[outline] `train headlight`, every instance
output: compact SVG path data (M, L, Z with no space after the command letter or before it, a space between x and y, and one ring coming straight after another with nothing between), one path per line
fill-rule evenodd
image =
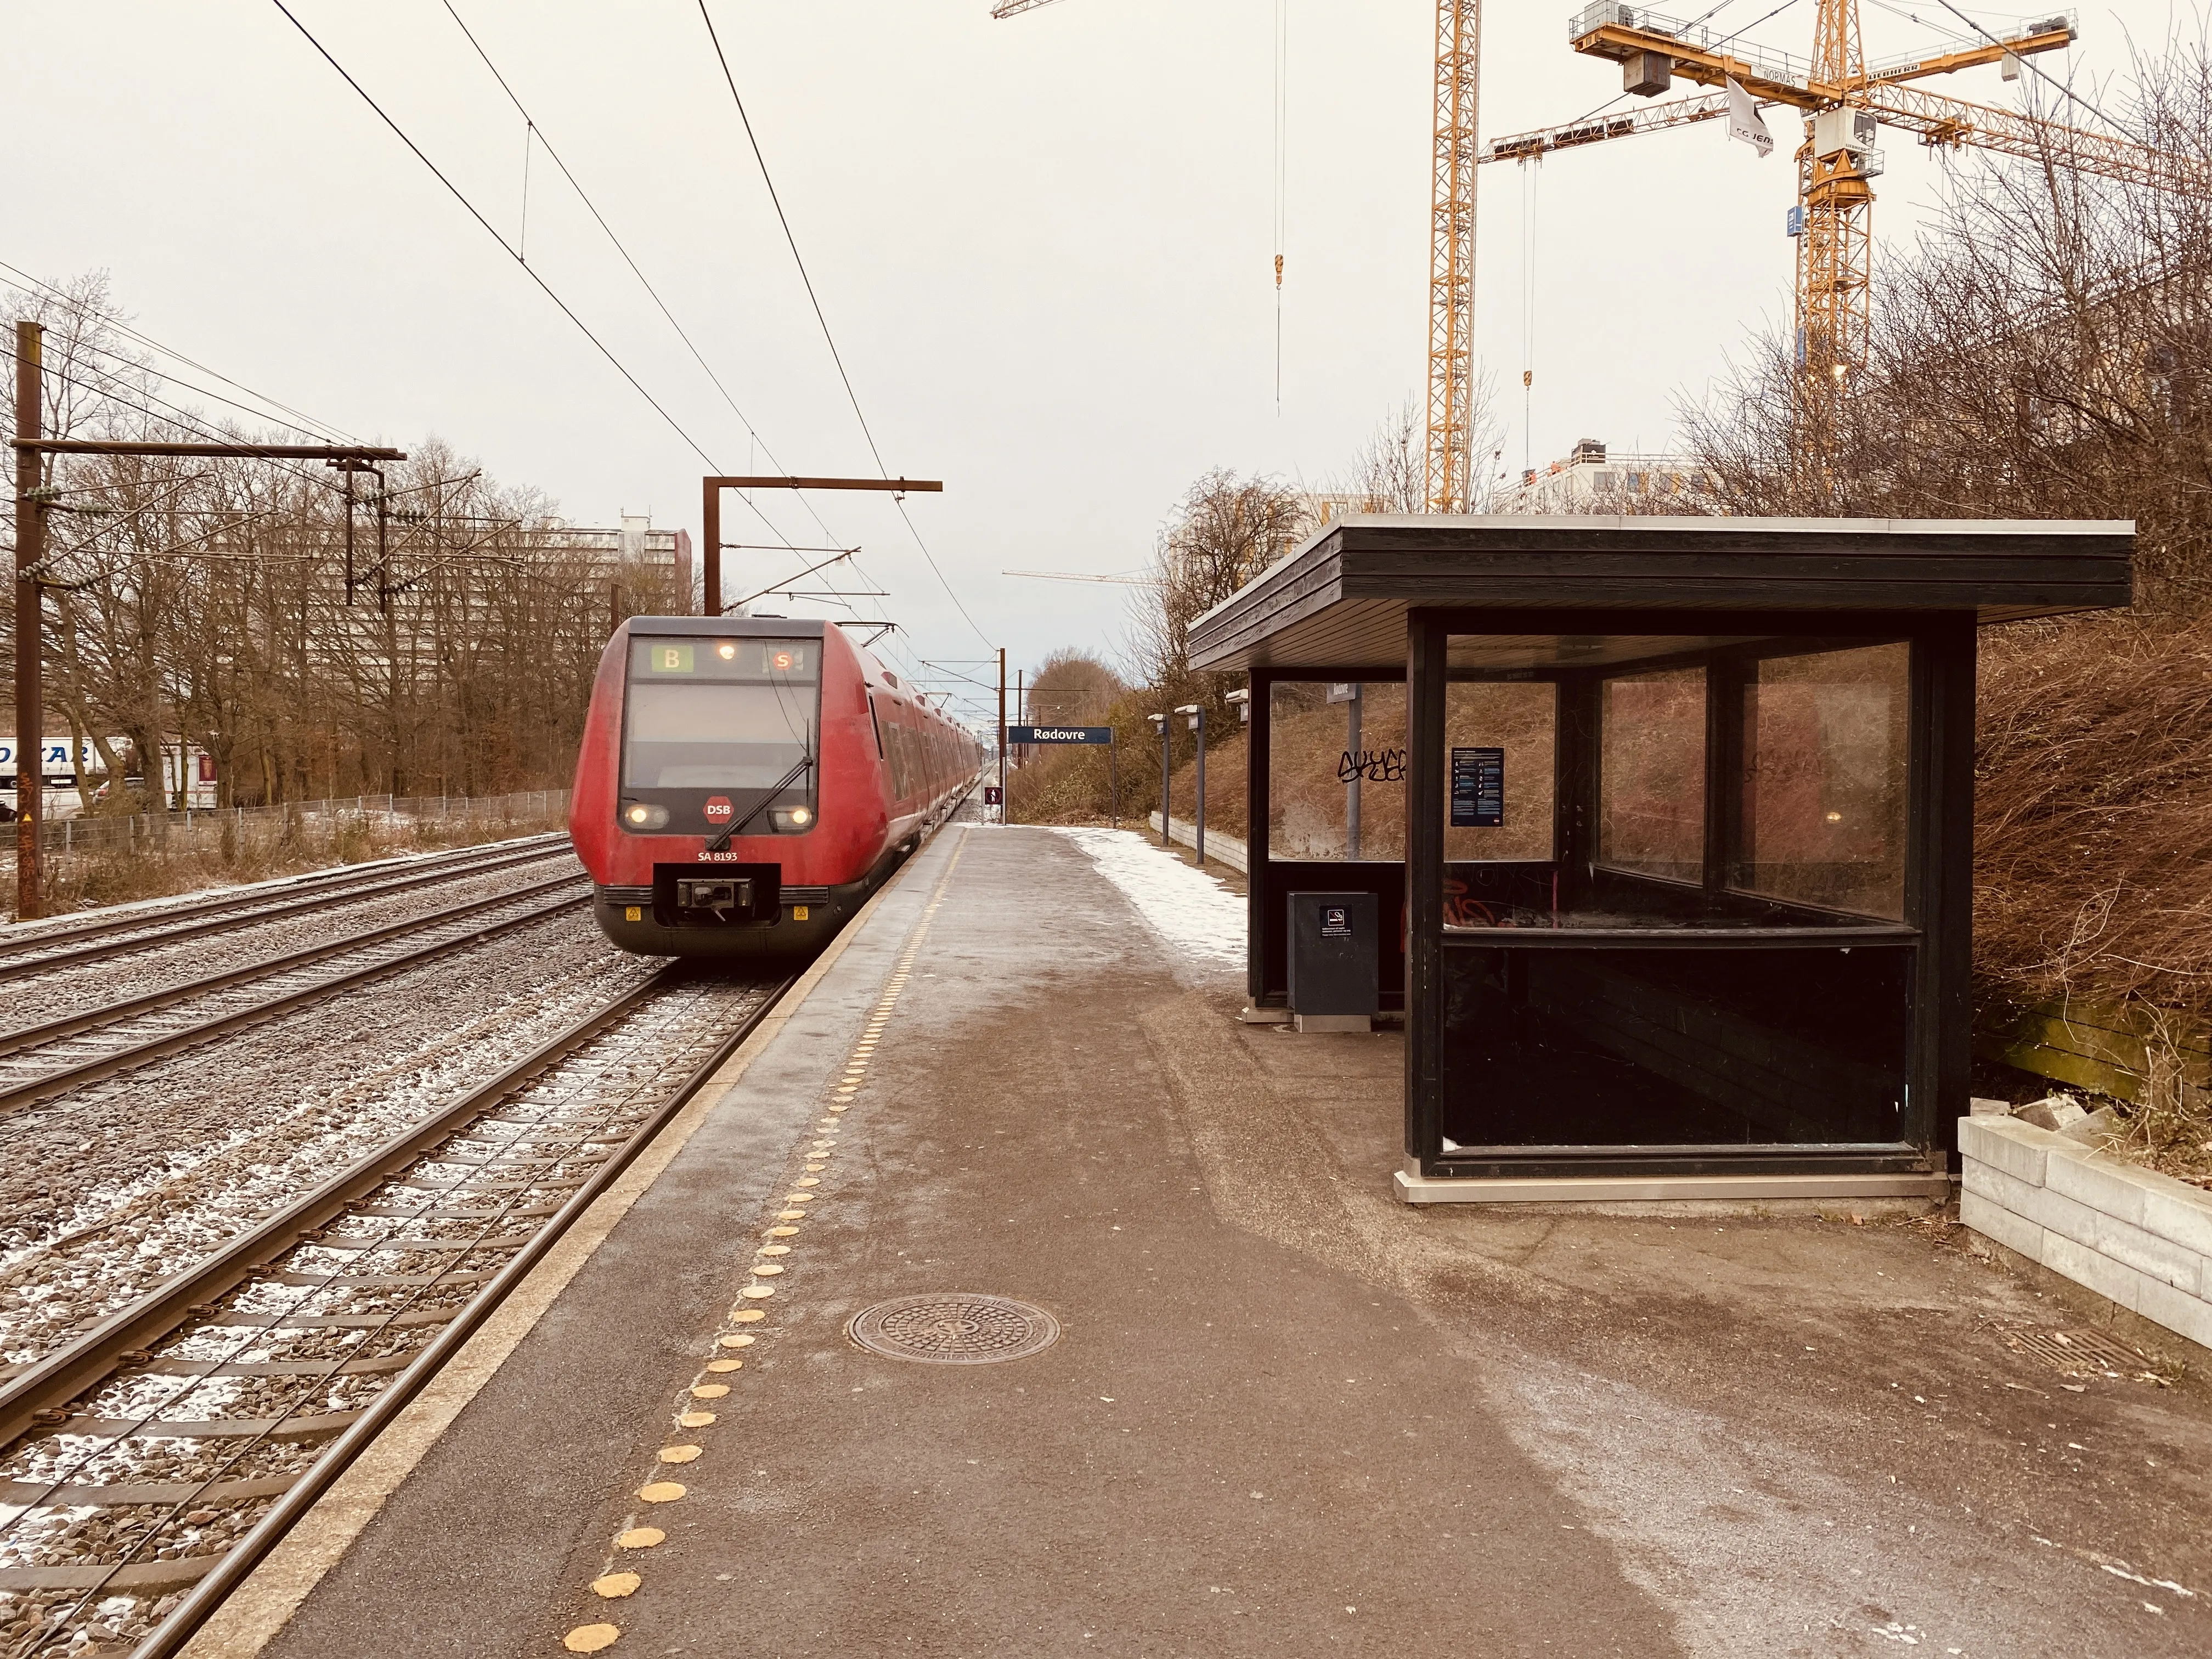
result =
M790 821L794 826L804 828L812 822L813 814L808 807L802 805L792 809L789 815Z
M737 647L733 642L725 641L716 645L716 654L721 659L726 661L733 660L737 653Z
M647 830L658 829L665 825L669 818L668 809L661 805L641 802L633 802L623 807L621 815L625 824L633 830Z
M805 831L814 822L815 815L811 809L803 805L787 809L781 808L773 809L769 816L775 830L780 833Z

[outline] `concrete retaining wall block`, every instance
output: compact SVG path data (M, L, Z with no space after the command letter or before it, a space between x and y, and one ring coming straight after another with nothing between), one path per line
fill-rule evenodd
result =
M1977 1231L2197 1343L2212 1346L2212 1194L2014 1119L1990 1116L1960 1120L1959 1139L1962 1161L1960 1220Z

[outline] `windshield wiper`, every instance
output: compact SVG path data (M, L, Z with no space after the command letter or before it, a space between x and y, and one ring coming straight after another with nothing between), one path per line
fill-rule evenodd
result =
M813 763L811 756L804 756L769 789L743 818L736 820L716 838L707 844L705 851L718 853L726 850L734 836L757 817L781 792L808 769Z

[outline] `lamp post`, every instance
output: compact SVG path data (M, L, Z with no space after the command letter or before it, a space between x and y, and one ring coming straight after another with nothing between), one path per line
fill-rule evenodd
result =
M1205 711L1201 706L1194 704L1179 707L1175 712L1188 717L1188 725L1197 736L1195 788L1197 796L1194 821L1194 849L1197 863L1202 867L1205 857L1205 769L1206 765Z
M1161 791L1162 846L1168 848L1171 842L1170 789L1170 730L1166 714L1153 714L1147 716L1162 738L1162 787Z

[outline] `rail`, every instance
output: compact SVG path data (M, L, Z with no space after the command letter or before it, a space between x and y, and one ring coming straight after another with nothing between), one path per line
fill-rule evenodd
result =
M173 1054L434 957L460 950L587 902L590 890L578 871L287 953L33 1026L0 1032L0 1116ZM478 926L391 954L375 955L362 965L270 997L222 1007L180 1028L143 1016L160 1016L183 1002L283 978L331 957L363 951L534 899L548 892L556 896ZM141 1024L145 1033L131 1041L129 1027ZM125 1046L106 1046L119 1032Z
M0 1443L23 1434L64 1437L51 1475L8 1484L4 1499L19 1516L89 1505L132 1512L116 1559L0 1570L0 1589L58 1595L56 1634L118 1594L147 1603L167 1589L186 1590L134 1650L149 1659L174 1653L235 1587L747 1038L793 981L712 981L674 963L591 1011L533 1054L394 1137L286 1208L0 1386ZM669 1019L699 1031L683 1057L706 1050L668 1091L639 1104L627 1060L547 1100L563 1068L664 1005ZM181 1437L234 1448L199 1479L100 1485L73 1480L85 1436L112 1443ZM238 1377L259 1390L251 1421L171 1418L195 1387ZM184 1387L113 1419L94 1415L100 1390L130 1377L176 1377ZM306 1468L244 1480L227 1478L258 1447L319 1442L325 1449ZM178 1556L178 1547L204 1539L206 1513L221 1509L246 1516L273 1498L236 1543ZM428 1275L392 1279L361 1271L380 1252L441 1261ZM313 1356L294 1364L238 1359L288 1332ZM229 1358L202 1358L205 1332L250 1332ZM330 1410L334 1387L367 1396L358 1409ZM362 1314L332 1313L324 1304L363 1291ZM645 1033L656 1046L673 1033Z
M286 883L280 887L257 886L173 906L134 908L130 914L56 927L27 928L17 934L0 931L0 980L169 945L426 886L450 883L561 854L568 849L566 837L550 834L519 842L473 847L434 858L374 865Z

